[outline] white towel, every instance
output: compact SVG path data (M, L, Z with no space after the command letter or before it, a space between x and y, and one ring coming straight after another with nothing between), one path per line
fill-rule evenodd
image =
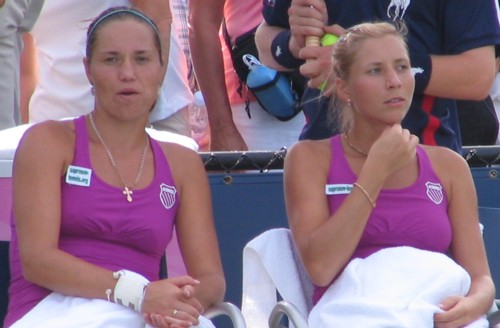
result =
M442 300L451 295L465 295L469 290L471 281L467 272L450 258L444 254L426 251L408 247L394 247L379 251L364 259L355 259L350 262L336 281L329 288L311 312L309 318L309 327L320 328L324 327L347 328L357 327L370 328L390 327L411 328L434 327L433 314L442 311L438 306ZM483 317L466 327L471 328L488 327L487 319Z
M28 327L47 328L121 328L125 327L130 328L139 328L152 327L145 324L142 314L121 305L98 299L90 299L67 296L57 293L51 293L34 308L9 328L24 328ZM210 320L200 316L200 324L194 328L215 328Z
M256 237L245 246L243 252L243 280L242 303L242 313L249 328L257 328L268 327L268 318L277 301L276 291L277 289L284 299L295 305L305 319L310 309L310 300L312 293L312 286L301 267L296 266L297 259L294 255L294 247L291 241L289 230L284 228L275 228L267 231Z
M65 328L69 327L76 328L94 328L105 327L116 328L120 327L143 328L146 326L141 314L134 311L123 306L103 300L72 297L65 296L57 293L52 293L43 300L34 308L14 324L11 328L35 327L40 328Z

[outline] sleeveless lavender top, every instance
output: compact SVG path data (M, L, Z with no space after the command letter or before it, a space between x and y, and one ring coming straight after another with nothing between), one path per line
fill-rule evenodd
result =
M145 189L133 189L133 202L128 203L122 193L123 188L111 186L102 180L93 172L89 154L89 139L84 116L75 119L76 141L74 159L66 175L61 178L62 205L59 244L60 249L81 259L110 270L127 269L141 274L150 280L157 280L159 276L160 261L171 238L179 201L174 182L167 160L158 142L150 138L150 143L154 154L155 174L152 183ZM16 228L11 217L12 234L10 255L11 283L9 290L10 299L6 327L19 319L51 292L24 279L22 273L18 250Z
M419 172L417 179L412 185L399 189L382 189L377 200L377 206L371 213L359 243L351 258L364 258L383 248L401 246L409 246L425 250L446 253L451 243L451 224L449 220L447 209L448 203L445 191L439 179L433 169L426 152L418 145L417 153ZM345 184L348 190L357 179L356 175L351 169L346 159L342 148L340 136L331 137L332 156L328 178L328 188L331 192L328 198L330 213L334 213L342 203L347 195L344 191ZM313 303L318 301L328 287L316 287L313 296Z

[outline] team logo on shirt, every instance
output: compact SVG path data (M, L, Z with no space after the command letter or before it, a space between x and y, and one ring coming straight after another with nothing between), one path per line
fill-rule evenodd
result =
M434 202L436 204L440 204L443 200L442 184L438 183L426 182L426 185L425 183L427 189L426 193L430 200Z
M170 209L175 203L176 188L174 186L170 186L163 183L160 186L160 194L159 194L161 202L166 209Z
M411 0L391 0L391 1L387 9L387 15L388 17L393 19L394 20L398 19L402 19L405 14L407 9L410 4Z
M265 0L265 6L272 7L276 6L275 5L275 1L277 0Z

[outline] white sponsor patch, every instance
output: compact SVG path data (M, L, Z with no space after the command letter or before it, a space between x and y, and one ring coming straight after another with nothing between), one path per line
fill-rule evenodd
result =
M82 186L86 187L90 186L91 176L92 170L87 168L70 165L69 164L67 171L66 178L65 180L67 184Z
M327 195L331 195L348 194L352 191L353 185L351 184L327 184L325 187L325 194Z

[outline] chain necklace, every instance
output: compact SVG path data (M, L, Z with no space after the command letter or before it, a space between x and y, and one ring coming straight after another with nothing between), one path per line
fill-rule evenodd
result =
M345 133L343 135L347 145L353 150L359 154L365 157L369 156L368 155L368 153L361 150L356 147L349 141L348 135L349 134Z
M140 180L142 175L145 162L146 155L148 147L148 139L147 135L144 149L142 153L142 156L138 172L133 185L129 187L125 182L123 178L118 169L117 164L110 150L104 141L96 125L93 116L92 111L89 115L90 122L92 127L100 142L106 151L110 161L117 174L124 186L123 192L121 192L125 195L127 202L132 202L132 196L133 192L131 188L133 188L137 185Z

